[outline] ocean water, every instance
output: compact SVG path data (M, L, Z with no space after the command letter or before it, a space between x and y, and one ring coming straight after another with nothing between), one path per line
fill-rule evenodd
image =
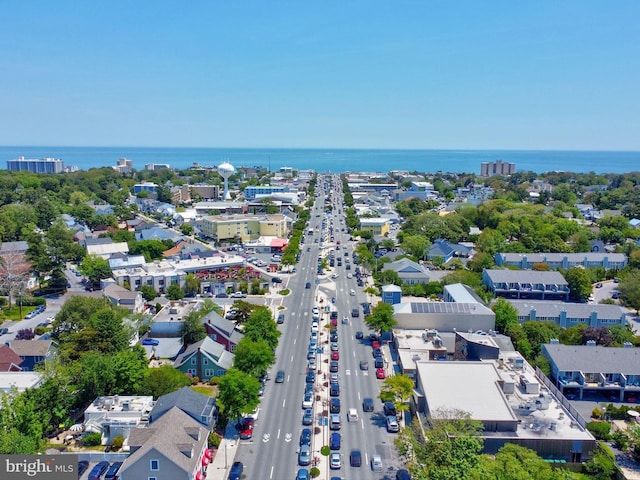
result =
M165 163L176 169L184 169L196 163L205 166L214 166L226 161L235 166L263 166L275 171L284 165L296 169L312 169L320 172L375 171L405 170L433 173L437 171L480 174L480 163L499 160L515 163L517 171L532 171L538 173L561 170L574 172L623 173L640 170L640 152L608 151L529 151L507 150L399 150L335 149L274 149L110 147L18 147L0 147L0 168L6 168L6 161L21 157L38 159L48 157L63 159L65 166L75 166L83 170L115 165L119 158L125 157L133 161L134 168L141 171L147 163Z

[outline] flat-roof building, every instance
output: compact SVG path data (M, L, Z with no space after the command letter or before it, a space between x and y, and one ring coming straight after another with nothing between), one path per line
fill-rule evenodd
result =
M22 156L17 159L7 161L7 170L14 172L20 172L24 171L34 173L50 174L55 173L60 173L64 172L64 164L63 160L54 158L32 159L26 159Z
M482 275L483 284L496 296L519 299L560 300L568 300L570 291L567 282L559 272L551 271L513 270L501 269L484 269Z
M435 329L439 331L453 331L457 330L466 331L488 331L495 328L495 315L493 311L480 303L434 302L409 302L394 305L394 315L399 327L409 329Z
M552 321L564 328L580 325L585 325L593 327L620 325L627 325L627 314L619 305L540 301L530 300L510 300L511 304L518 310L518 322L533 321Z
M586 268L592 268L601 267L607 269L623 269L627 264L627 256L621 253L593 252L586 252L582 253L497 253L494 258L496 265L517 267L523 269L531 269L534 264L539 264L543 263L548 265L554 269L560 268L567 269L579 266Z

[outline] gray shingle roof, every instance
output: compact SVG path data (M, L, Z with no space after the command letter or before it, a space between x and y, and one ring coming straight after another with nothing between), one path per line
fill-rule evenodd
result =
M147 427L132 429L128 441L131 447L139 447L125 461L121 469L122 474L150 451L157 452L170 460L188 474L192 473L200 460L198 456L204 447L208 434L207 430L177 407L173 407L159 419ZM183 452L193 451L191 458ZM199 433L194 435L195 431Z
M199 422L207 426L214 426L207 423L212 417L215 410L215 399L198 393L188 387L184 387L174 392L159 397L156 403L150 413L150 421L153 422L158 420L164 414L172 408L177 407ZM208 420L203 422L203 417Z
M568 318L589 318L592 312L596 312L599 319L614 319L619 320L625 313L618 305L577 303L542 301L520 300L508 300L518 311L518 316L529 316L531 310L536 310L536 317L558 317L561 312L565 311Z
M559 272L555 271L514 270L504 269L486 269L485 271L494 284L502 282L509 283L535 283L561 285L567 285L567 282Z
M556 344L545 344L544 348L555 365L562 371L572 371L614 373L622 373L626 375L640 375L640 348L624 348L593 346L576 346Z

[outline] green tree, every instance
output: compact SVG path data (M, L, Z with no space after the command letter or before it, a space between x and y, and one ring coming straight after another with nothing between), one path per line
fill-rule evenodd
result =
M73 238L74 233L60 220L52 224L46 234L45 243L47 247L47 251L53 266L63 267L67 261L74 261L82 258L84 252L81 246Z
M207 336L206 329L202 321L202 317L207 313L200 310L191 310L183 319L180 334L183 340L185 346L198 342Z
M79 267L79 271L85 275L93 286L99 285L102 279L110 278L112 276L112 272L108 262L104 259L96 255L86 255Z
M620 294L620 299L628 306L634 309L638 312L640 312L640 270L632 270L622 277L619 282L618 287Z
M255 341L245 337L237 344L235 352L234 367L241 371L252 375L257 378L264 373L275 360L275 355L273 350L266 341L260 340Z
M195 296L200 290L200 280L192 273L188 273L185 278L185 293L187 297Z
M560 480L573 478L570 472L560 469L555 469L534 451L514 444L506 443L498 452L493 459L486 455L481 456L479 464L470 472L469 478L473 480L506 480L510 479L533 480L539 479Z
M236 310L235 319L236 323L242 324L246 322L256 307L257 306L253 304L242 300L236 299L233 303L232 308Z
M508 331L518 324L518 313L516 308L503 298L498 298L492 306L492 309L495 314L495 326L498 331L507 334Z
M410 255L417 259L426 259L427 254L430 243L427 238L422 235L415 234L417 235L403 235L401 245L402 249Z
M145 301L150 302L154 300L158 295L157 291L150 285L144 285L140 286L139 290L141 294Z
M394 313L393 306L386 303L378 303L372 310L370 315L365 318L365 322L368 327L380 333L391 331L392 329L397 323L393 315Z
M591 279L588 272L584 268L578 267L573 267L566 272L565 277L570 290L570 299L577 301L585 301L591 293L592 287Z
M166 244L159 240L140 240L142 241L130 242L129 244L130 254L144 255L146 261L150 262L154 260L163 258L163 252L170 248Z
M183 387L191 385L191 379L185 374L179 370L175 369L172 365L165 364L157 368L152 368L148 370L146 377L141 389L141 394L151 395L156 399L161 396L178 390Z
M166 295L169 300L175 301L183 299L185 295L183 290L177 283L173 282L168 287L166 291Z
M244 330L243 330L245 337L255 342L262 340L273 350L277 347L279 338L282 331L278 330L276 322L273 319L270 311L267 307L258 306L253 311L244 325Z
M252 412L259 405L259 398L258 393L260 385L259 381L253 376L241 371L236 368L231 368L225 375L221 377L218 386L219 395L218 393L217 403L223 415L228 419L235 419Z
M413 380L408 376L401 374L397 374L385 379L381 388L380 399L383 401L389 401L393 402L396 409L401 414L409 408L407 403L413 394L414 386Z

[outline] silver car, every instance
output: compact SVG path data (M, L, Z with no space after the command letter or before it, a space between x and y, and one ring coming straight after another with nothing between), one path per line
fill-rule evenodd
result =
M372 471L374 471L379 472L383 470L381 456L379 455L373 455L371 459L371 467Z

